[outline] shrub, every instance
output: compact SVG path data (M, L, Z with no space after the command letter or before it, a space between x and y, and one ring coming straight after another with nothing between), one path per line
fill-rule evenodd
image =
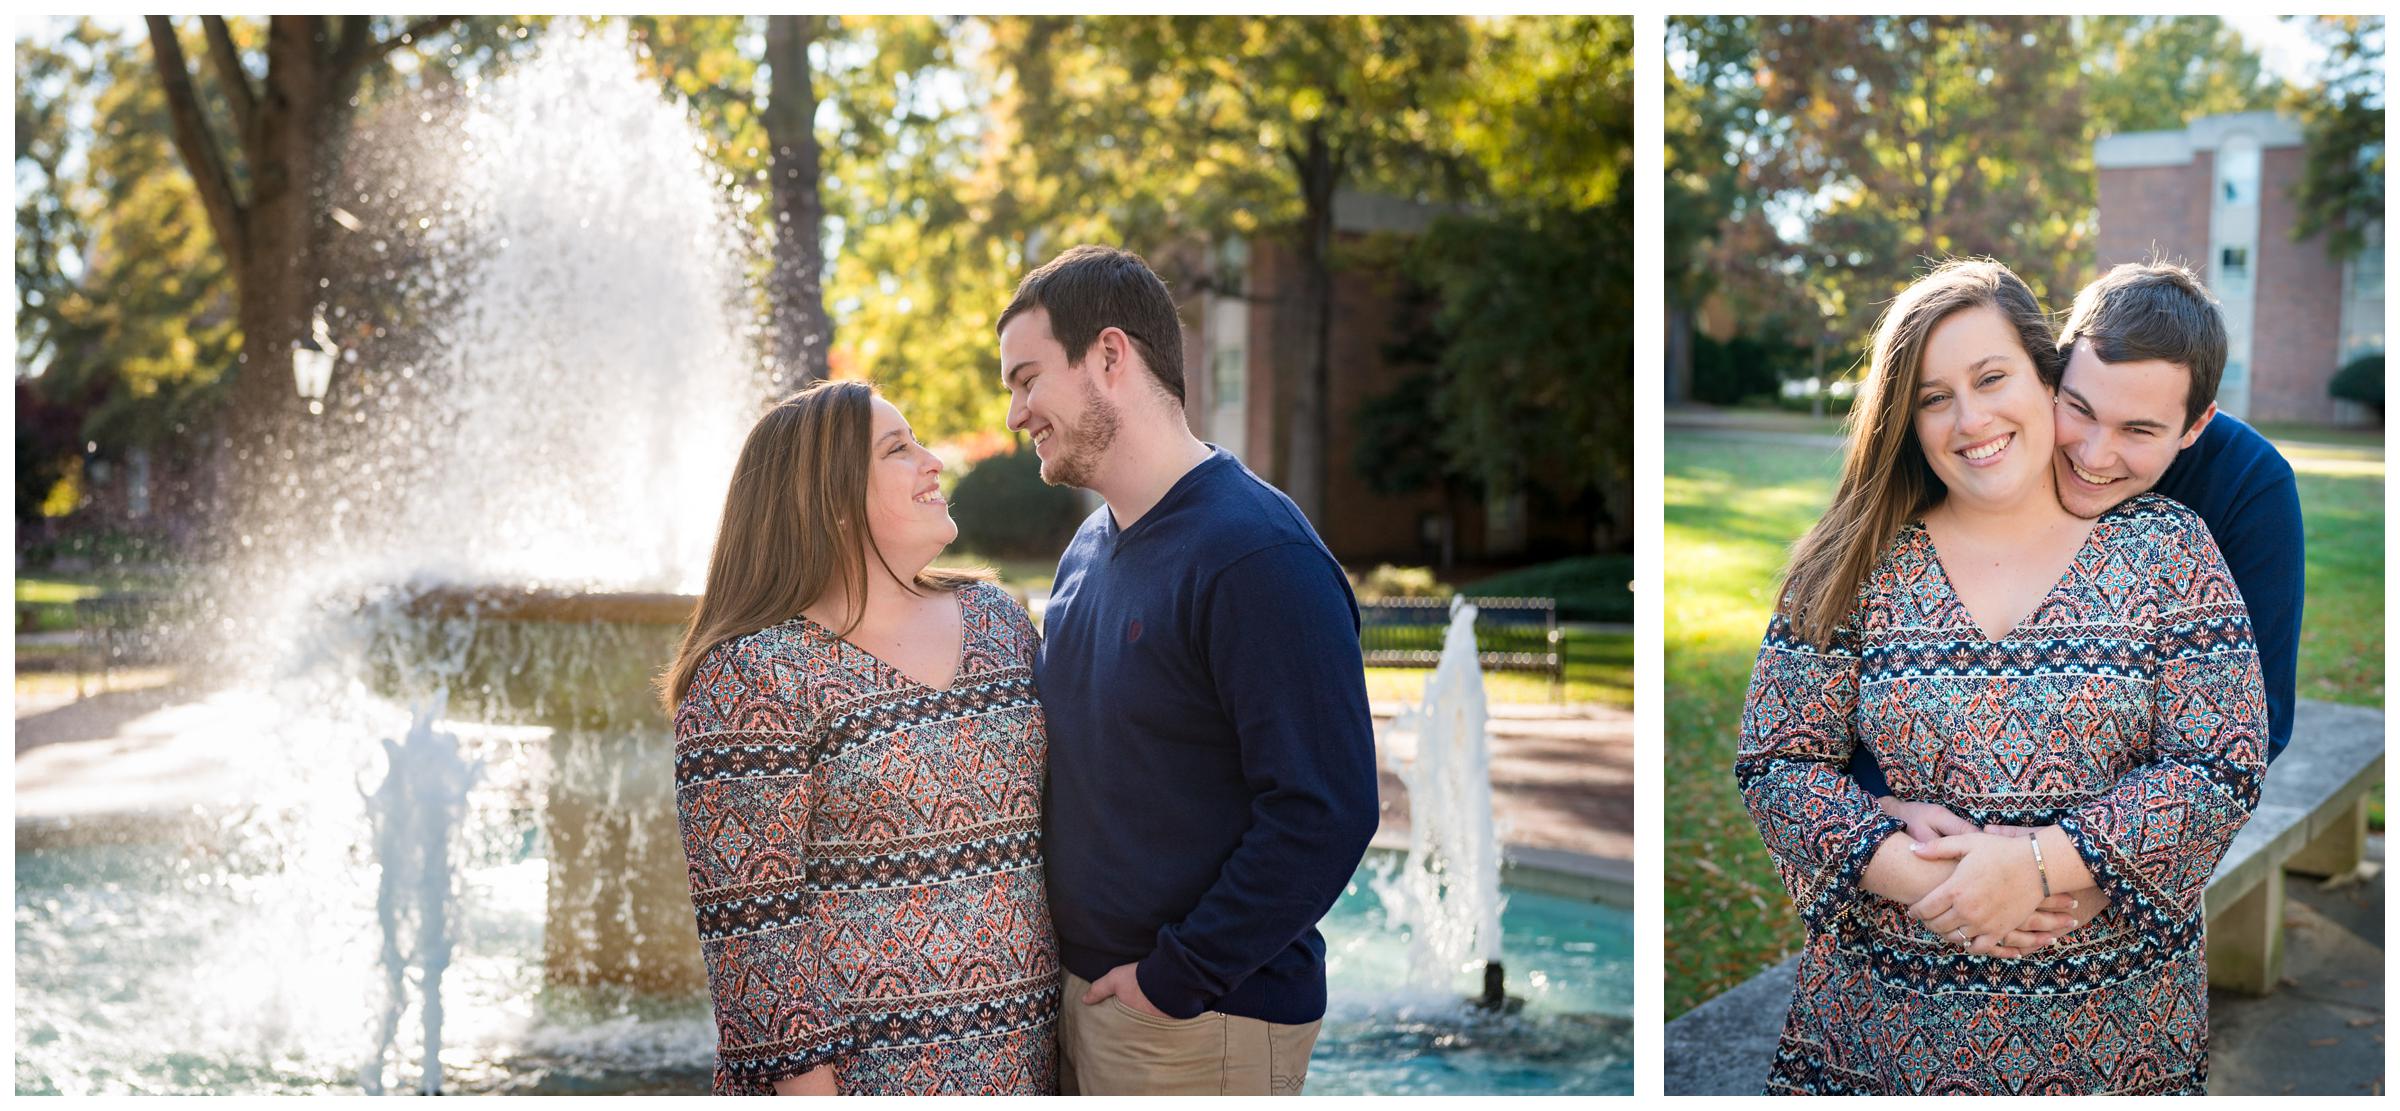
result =
M2382 352L2373 352L2359 356L2343 366L2329 383L2329 392L2333 397L2369 406L2380 414L2384 407L2384 387L2385 357Z
M1633 561L1630 555L1603 555L1566 559L1507 572L1468 585L1460 591L1471 597L1544 596L1556 598L1561 620L1627 622L1633 619L1633 596L1629 590Z
M1072 490L1044 484L1039 476L1039 459L1029 446L1012 452L987 457L957 479L949 496L952 517L959 525L959 544L965 549L990 557L1056 557L1073 535L1086 513Z
M1364 577L1354 580L1354 592L1362 599L1401 598L1425 598L1446 599L1454 593L1451 587L1439 582L1429 567L1406 567L1384 564L1377 566Z

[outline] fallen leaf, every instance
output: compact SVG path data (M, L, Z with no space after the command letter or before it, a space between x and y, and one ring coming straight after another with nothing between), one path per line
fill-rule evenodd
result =
M2377 1017L2365 1017L2350 1020L2347 1025L2352 1028L2363 1028L2376 1025L2382 1020Z
M2330 1037L2326 1038L2316 1039L2311 1040L2309 1044L2316 1047L2329 1047L2338 1045L2342 1043L2342 1039L2338 1037Z

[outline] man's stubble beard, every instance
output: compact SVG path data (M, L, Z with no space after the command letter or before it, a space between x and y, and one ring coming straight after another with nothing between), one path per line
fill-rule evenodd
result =
M1085 403L1085 411L1078 423L1069 430L1070 444L1067 451L1053 466L1044 467L1040 476L1049 485L1089 489L1103 457L1114 441L1121 425L1120 415L1086 377L1082 385L1082 399Z

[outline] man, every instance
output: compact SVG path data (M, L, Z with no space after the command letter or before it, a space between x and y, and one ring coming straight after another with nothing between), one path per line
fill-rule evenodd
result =
M1093 489L1106 503L1082 525L1057 567L1036 674L1048 721L1050 749L1045 845L1050 902L1067 979L1060 1032L1063 1090L1086 1094L1298 1094L1325 1005L1324 943L1315 926L1347 885L1378 823L1377 783L1354 600L1343 572L1295 505L1224 451L1194 439L1185 423L1181 325L1164 284L1134 253L1083 245L1025 276L997 327L1011 428L1031 435L1046 483Z
M2265 437L2214 405L2227 356L2227 338L2217 304L2191 270L2171 264L2121 264L2080 292L2057 344L2067 358L2054 407L2057 433L2054 479L2060 502L2071 513L2091 520L2152 489L2197 511L2216 540L2249 609L2267 694L2270 763L2289 741L2295 707L2296 660L2304 596L2304 534L2293 470ZM1851 763L1853 776L1921 843L1973 829L1972 825L1936 804L1896 801L1871 756L1861 750ZM2062 894L2065 929L2027 931L2024 940L2041 944L2094 917L2107 903L2096 889Z

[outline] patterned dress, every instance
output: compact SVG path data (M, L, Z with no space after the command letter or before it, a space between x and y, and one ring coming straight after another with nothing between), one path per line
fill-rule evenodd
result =
M1745 703L1736 779L1808 931L1794 996L1767 1088L1770 1093L1932 1094L2199 1093L2206 1079L2207 994L2202 897L2214 867L2257 802L2267 740L2263 687L2248 614L2215 544L2198 518L2177 502L2143 495L2104 515L2035 612L2000 639L1987 640L1958 598L1922 525L1905 526L1871 575L1847 624L1823 649L1807 645L1780 615L1770 625ZM2050 947L2017 959L1969 955L1858 883L1879 842L1901 829L1845 773L1854 745L1869 745L1898 798L1937 802L1979 823L2061 826L2110 901L2106 911Z
M1037 638L1021 609L997 587L975 583L958 591L964 626L958 672L947 691L925 687L803 616L726 642L705 656L675 717L677 806L720 1041L714 1087L719 1094L770 1094L772 1082L830 1063L843 1094L1051 1094L1057 1089L1055 1040L1062 979L1046 897L1040 839L1047 733L1031 676Z

